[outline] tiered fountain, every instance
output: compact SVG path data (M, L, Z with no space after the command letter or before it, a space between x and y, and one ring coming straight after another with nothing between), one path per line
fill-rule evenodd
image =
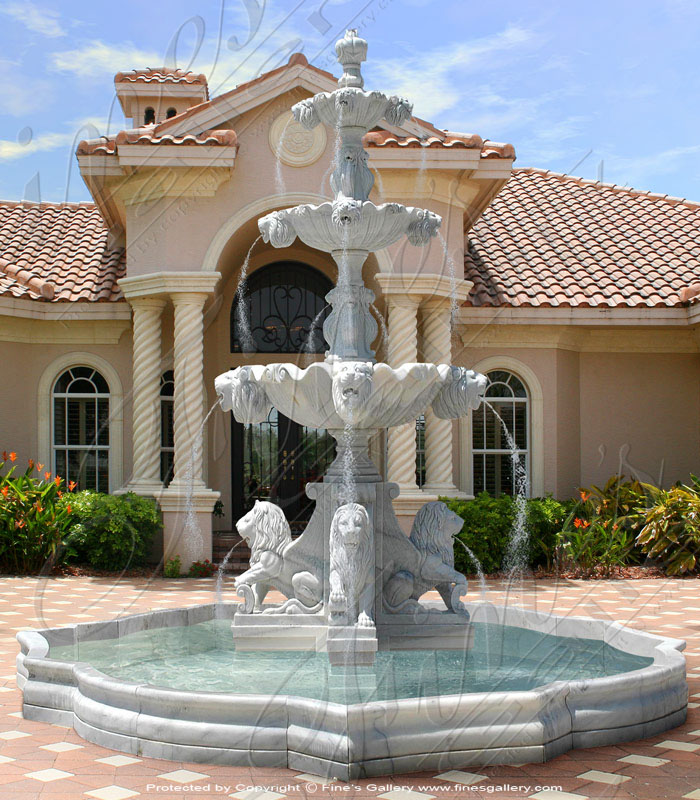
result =
M232 624L237 648L311 648L327 650L331 663L372 664L377 648L467 647L469 635L468 617L459 596L466 592L466 579L453 569L452 538L461 528L461 520L440 503L430 503L418 513L410 541L401 531L391 505L399 487L383 481L368 456L368 441L378 430L413 422L429 405L440 419L455 419L478 407L486 387L486 378L469 370L442 364L412 363L393 368L375 361L371 345L379 331L369 308L375 295L363 285L362 268L370 252L393 244L405 235L414 246L426 245L438 232L442 218L429 211L393 203L375 204L368 199L374 180L361 139L383 119L398 127L410 118L412 107L406 100L364 90L360 66L366 57L367 43L350 30L335 47L344 71L337 90L302 101L291 109L296 120L308 129L325 123L338 131L340 143L331 182L336 199L317 206L303 205L269 214L258 221L263 239L276 247L289 247L297 237L309 246L330 253L338 266L338 283L326 298L333 308L322 327L329 346L325 359L302 370L292 363L240 367L217 377L216 386L223 410L231 410L241 424L265 421L272 407L301 425L328 429L337 441L337 457L322 481L307 486L307 495L316 501L316 509L304 533L293 543L281 510L269 503L259 503L237 525L251 547L254 563L235 583L245 603ZM417 598L436 586L447 603L447 613L427 609ZM289 599L277 607L262 608L266 593L275 587Z
M259 502L237 525L252 547L251 568L235 581L242 603L221 603L158 611L101 622L19 633L18 682L24 693L23 717L73 726L82 737L104 746L144 756L208 763L290 768L346 779L421 770L546 760L573 747L588 747L651 736L685 721L687 700L682 642L628 629L614 622L551 615L463 600L467 581L453 569L452 539L462 522L441 503L427 503L418 513L409 539L399 528L390 503L397 487L382 481L369 457L367 441L376 430L410 422L429 406L439 418L457 418L478 405L485 387L484 377L449 365L405 364L395 369L376 362L370 346L378 331L368 309L373 298L362 282L362 266L369 252L405 237L419 247L436 234L441 220L430 212L394 204L375 205L367 199L373 183L361 137L383 118L399 126L411 113L407 102L363 90L360 68L367 44L350 31L336 46L344 70L339 89L296 104L294 117L309 128L322 122L338 128L341 144L333 179L334 201L275 212L260 220L261 234L276 247L290 246L295 237L334 256L339 281L327 298L334 308L323 327L329 350L324 361L303 370L292 364L241 367L216 379L222 405L244 424L265 420L272 406L303 425L329 429L338 442L338 456L322 481L306 487L317 506L306 530L295 542L279 507ZM430 588L438 588L445 606L420 602ZM272 587L287 598L280 604L264 602Z

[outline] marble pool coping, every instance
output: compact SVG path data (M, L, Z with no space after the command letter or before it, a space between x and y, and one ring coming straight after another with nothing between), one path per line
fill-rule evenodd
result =
M183 691L111 678L85 662L51 659L49 647L113 638L145 630L194 624L214 619L233 619L236 603L215 603L143 613L103 622L90 622L18 633L17 680L23 692L24 718L71 726L86 740L126 753L181 761L267 767L286 767L344 780L423 770L544 761L573 748L591 747L650 737L685 722L688 698L683 641L659 636L611 622L584 617L562 616L484 603L467 603L473 621L508 625L554 635L601 641L628 653L653 659L648 666L614 676L549 683L526 691L500 691L371 702L345 705L289 695L240 694Z

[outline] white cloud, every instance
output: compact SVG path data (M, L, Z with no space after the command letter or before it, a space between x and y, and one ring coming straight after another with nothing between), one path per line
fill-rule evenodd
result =
M34 137L27 143L21 143L16 141L0 139L0 161L13 161L33 154L64 148L73 148L81 139L97 137L99 131L106 130L107 121L101 118L89 117L68 124L71 130L60 132L47 132Z
M634 158L617 156L610 154L603 156L605 180L645 189L657 176L672 175L682 171L700 176L700 145L676 146L675 147L651 154Z
M51 38L66 36L66 32L59 23L59 13L50 9L40 8L28 0L21 2L12 2L4 4L0 11L26 27L29 30Z
M71 72L81 77L86 77L102 79L105 74L111 76L121 70L128 70L134 68L156 67L162 65L165 56L154 51L144 51L129 42L115 45L105 43L99 40L95 40L83 46L70 50L51 53L51 65L53 69L62 72Z
M405 96L413 102L415 112L419 117L430 118L456 106L461 100L467 86L465 72L477 69L484 72L497 58L502 68L505 55L517 55L536 46L541 38L534 32L518 26L509 26L502 31L493 35L470 41L451 44L431 51L419 51L404 58L388 60L371 65L372 83L384 87L385 91Z
M51 87L49 82L45 80L28 76L18 63L5 59L0 59L0 66L4 79L0 84L0 113L18 117L23 116L45 107L51 100Z

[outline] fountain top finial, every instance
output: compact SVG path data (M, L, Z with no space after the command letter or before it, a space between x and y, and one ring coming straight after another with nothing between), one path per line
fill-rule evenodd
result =
M366 60L368 44L366 40L359 37L356 29L348 29L343 38L337 41L335 47L338 61L343 67L344 72L338 81L339 86L343 88L348 87L363 88L364 82L361 72L361 63Z

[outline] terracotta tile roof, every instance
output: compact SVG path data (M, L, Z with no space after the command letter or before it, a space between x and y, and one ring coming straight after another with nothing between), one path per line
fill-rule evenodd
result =
M19 297L57 302L64 301L115 301L123 299L116 281L125 274L125 256L123 248L115 248L109 244L109 235L97 207L91 203L48 203L0 202L0 296Z
M388 147L417 148L421 147L436 148L444 147L453 148L480 149L482 158L498 157L511 159L515 159L515 152L512 144L497 143L486 140L475 134L467 134L445 131L422 140L416 136L397 136L386 130L375 130L365 135L363 141L366 147Z
M196 134L188 134L179 136L166 134L157 135L157 126L149 125L137 129L122 131L114 137L102 137L90 140L84 140L79 143L76 155L99 154L113 155L117 153L120 146L129 145L167 145L186 146L195 145L218 146L237 146L237 137L234 130L211 130Z
M700 268L700 204L671 197L614 186L535 169L518 169L467 235L467 251L465 255L465 278L475 283L466 305L482 306L647 307L680 305L682 288L698 283Z
M179 69L175 69L163 67L156 68L136 69L124 72L118 72L115 76L114 83L169 83L207 85L207 80L205 75Z

